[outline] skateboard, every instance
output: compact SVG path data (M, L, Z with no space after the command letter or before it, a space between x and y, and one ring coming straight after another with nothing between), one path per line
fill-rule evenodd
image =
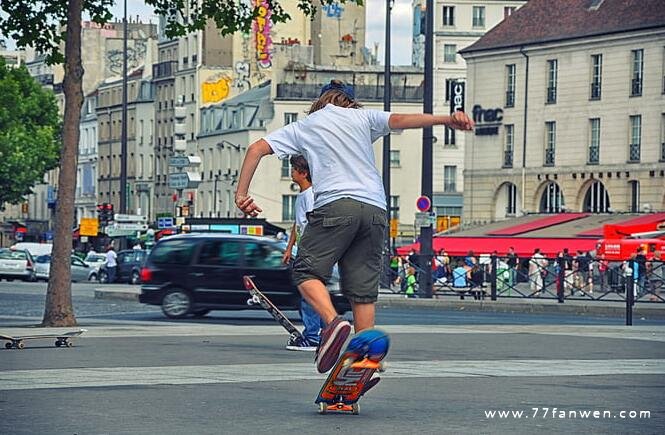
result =
M383 331L376 329L371 329L360 332L353 338L331 371L321 389L315 402L319 408L319 414L325 414L329 412L350 412L355 415L359 414L359 399L380 381L380 377L371 378L376 371L384 372L384 365L382 361L389 349L389 336Z
M26 346L22 343L26 340L37 339L56 339L55 344L56 347L72 347L73 345L71 339L80 335L87 331L86 329L79 329L78 331L74 331L58 334L40 334L20 336L11 336L0 334L0 339L7 341L5 344L6 349L22 349Z
M244 276L243 280L245 287L252 296L247 300L247 304L251 306L255 305L259 305L265 309L279 324L285 328L290 335L292 342L299 346L302 345L307 345L307 341L300 331L295 326L272 302L268 297L261 292L253 281L251 276Z

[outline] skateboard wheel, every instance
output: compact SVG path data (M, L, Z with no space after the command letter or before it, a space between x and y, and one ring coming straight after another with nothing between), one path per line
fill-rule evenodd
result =
M5 344L5 348L7 349L11 349L13 347L12 343L8 342L6 343Z
M352 414L354 415L358 415L359 413L359 403L357 402L352 404Z
M324 402L320 402L318 403L319 407L319 411L318 409L319 414L326 414L327 410L327 404Z
M25 345L24 344L23 342L17 342L15 346L19 349L23 349Z
M73 347L73 342L69 341L66 341L65 344L68 347Z
M58 347L60 347L62 344L60 340L56 340L55 342L55 346Z

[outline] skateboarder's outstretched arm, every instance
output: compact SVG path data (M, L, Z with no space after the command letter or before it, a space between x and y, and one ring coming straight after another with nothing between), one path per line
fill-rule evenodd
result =
M402 114L394 113L390 115L389 122L390 129L406 129L421 128L436 125L446 125L451 128L462 130L472 130L475 124L465 113L457 111L452 115L435 115L422 113L418 114Z
M239 179L238 186L235 197L235 202L237 207L246 214L255 217L263 210L254 202L252 197L248 195L249 186L260 160L265 156L273 153L272 149L264 139L260 139L249 146L246 153L242 166Z

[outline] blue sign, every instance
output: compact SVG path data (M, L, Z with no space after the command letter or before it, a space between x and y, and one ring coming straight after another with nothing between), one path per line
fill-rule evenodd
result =
M157 225L159 229L171 228L174 226L173 217L159 217L157 220Z
M340 19L344 9L340 4L336 3L332 4L327 4L322 7L322 8L326 13L327 17Z
M53 239L53 233L52 231L48 231L44 233L44 237L46 241L52 241Z
M416 205L418 210L422 212L426 212L430 210L431 206L431 200L426 196L420 196L417 200Z

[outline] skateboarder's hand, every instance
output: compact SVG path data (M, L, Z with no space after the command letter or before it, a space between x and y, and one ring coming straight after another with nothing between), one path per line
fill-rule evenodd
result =
M247 195L236 194L235 201L236 206L242 211L246 214L252 217L256 217L262 210L254 201L251 196Z
M287 248L284 253L283 255L282 262L283 264L287 264L290 262L292 254L291 249Z
M471 130L474 128L475 124L469 117L466 113L459 111L455 111L450 117L450 121L448 125L449 127L460 130Z

